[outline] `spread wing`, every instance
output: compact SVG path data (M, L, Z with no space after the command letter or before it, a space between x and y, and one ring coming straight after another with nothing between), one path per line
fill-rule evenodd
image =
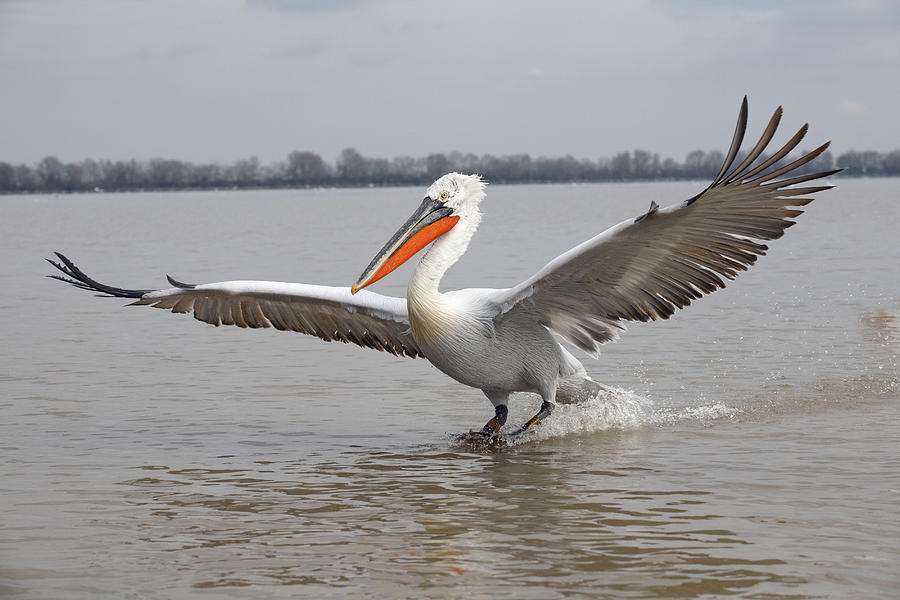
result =
M803 211L796 208L812 202L811 194L831 188L827 185L799 187L794 186L831 175L837 170L799 175L795 172L825 151L828 143L783 166L780 162L799 144L809 127L805 124L782 148L767 158L762 155L777 129L783 110L778 107L758 142L742 160L737 160L747 123L747 101L744 97L730 150L716 178L703 192L683 202L662 209L653 201L647 213L622 222L556 258L533 276L516 287L491 293L491 300L496 304L498 321L523 312L588 352L597 352L599 344L615 339L624 321L647 321L667 318L696 299L725 286L725 281L748 269L769 248L760 241L778 239Z
M197 285L185 284L168 277L171 288L155 290L131 290L104 285L85 275L71 260L59 253L55 253L60 262L47 260L63 274L50 277L105 296L137 299L130 305L146 305L170 310L175 313L192 313L195 319L217 326L222 325L256 328L272 327L316 336L326 341L339 341L388 352L397 356L419 357L421 353L410 331L406 300L365 291L351 295L349 288L262 281L234 281Z

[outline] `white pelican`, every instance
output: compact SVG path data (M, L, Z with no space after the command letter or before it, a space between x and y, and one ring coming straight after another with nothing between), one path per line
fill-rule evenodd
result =
M828 185L801 187L795 185L831 175L837 170L786 177L824 152L828 143L785 165L783 159L798 145L808 129L806 124L779 150L767 158L763 154L781 120L782 108L776 110L755 147L737 161L747 123L747 101L744 97L729 153L713 182L696 196L661 209L654 201L645 213L616 225L559 256L521 284L505 289L466 289L442 293L439 288L443 275L463 255L482 218L479 207L485 195L482 177L449 172L429 187L420 206L375 256L351 288L262 281L234 281L191 286L167 277L172 288L132 290L107 286L88 277L63 255L56 253L61 262L49 261L66 276L49 276L107 296L137 299L132 304L168 309L217 326L268 327L314 335L326 341L338 340L409 357L423 356L454 380L483 391L495 408L495 415L479 432L489 439L498 435L508 416L507 401L512 392L537 392L543 400L540 411L513 435L523 434L551 414L557 402L572 402L601 388L587 376L584 367L556 338L595 355L600 344L616 339L625 322L664 319L748 269L768 248L757 240L778 239L802 212L796 208L812 201L810 195L833 187ZM409 282L406 299L363 291L429 245Z

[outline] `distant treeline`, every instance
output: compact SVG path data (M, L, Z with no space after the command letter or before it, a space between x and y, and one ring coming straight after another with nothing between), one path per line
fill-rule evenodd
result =
M721 151L693 151L681 162L642 150L620 153L610 158L578 159L571 156L534 158L525 153L502 156L465 154L457 152L433 154L423 157L368 158L352 148L343 150L334 164L329 164L318 154L306 151L290 152L285 161L263 166L255 156L228 164L199 164L169 159L116 161L88 159L80 162L65 163L50 155L34 165L0 163L0 192L71 192L96 190L117 191L234 188L257 188L426 184L449 171L479 173L495 183L594 182L675 179L706 179L714 176L724 160ZM828 151L803 167L801 173L843 168L846 176L900 175L900 153L899 149L887 153L847 151L835 157Z

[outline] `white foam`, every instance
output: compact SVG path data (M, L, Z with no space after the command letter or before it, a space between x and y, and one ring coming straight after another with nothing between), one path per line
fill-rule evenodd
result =
M681 408L669 407L660 407L654 413L654 424L661 425L669 425L685 421L691 421L703 423L723 419L734 420L741 412L738 408L719 403L706 405L690 406Z
M551 417L547 419L532 433L512 443L516 445L574 434L602 431L636 429L652 423L652 403L649 399L629 390L614 388L608 388L589 400L575 404L562 404L557 406Z

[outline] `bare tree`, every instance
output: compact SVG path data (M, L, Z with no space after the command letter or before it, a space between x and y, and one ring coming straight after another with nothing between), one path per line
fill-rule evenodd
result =
M326 183L330 178L330 169L326 162L318 154L307 151L294 151L288 155L287 160L286 175L288 182L296 184L307 185L320 185Z
M0 191L13 191L17 189L16 172L15 167L11 164L3 162L0 162Z
M56 156L47 156L37 165L36 172L37 177L44 189L51 190L61 190L65 189L65 168L62 162Z
M338 178L344 182L352 184L369 183L365 180L369 174L367 160L356 150L352 148L347 148L342 151L337 161L336 169Z

